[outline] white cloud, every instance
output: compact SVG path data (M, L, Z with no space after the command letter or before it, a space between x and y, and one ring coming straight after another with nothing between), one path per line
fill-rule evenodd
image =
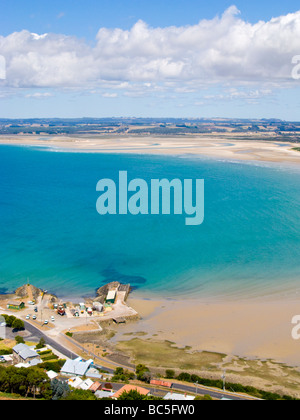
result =
M106 92L108 93L104 93L101 95L105 98L116 98L118 95L116 93L112 93Z
M48 92L34 92L36 93L32 93L25 95L26 98L30 98L39 99L50 97L53 97L53 94Z
M260 21L255 24L251 24L241 19L237 7L231 6L222 16L209 20L201 20L197 25L180 27L152 28L142 21L138 21L130 30L100 28L93 46L75 37L56 34L34 35L27 31L16 32L4 37L0 35L0 54L5 57L7 65L7 79L0 84L7 86L29 88L63 87L91 89L105 85L112 85L116 89L127 89L131 86L137 84L139 93L142 87L146 91L159 85L170 89L170 82L177 91L190 92L198 86L216 83L240 83L287 84L295 82L291 77L292 66L291 60L294 55L300 54L300 11L272 19L268 22Z

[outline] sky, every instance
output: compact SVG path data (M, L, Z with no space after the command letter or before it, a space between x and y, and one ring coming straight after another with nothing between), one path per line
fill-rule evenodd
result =
M300 121L300 1L214 0L207 1L195 0L66 0L62 1L28 0L0 0L0 118L22 118L139 117L177 117L196 118L209 117L246 118L279 118L292 121Z

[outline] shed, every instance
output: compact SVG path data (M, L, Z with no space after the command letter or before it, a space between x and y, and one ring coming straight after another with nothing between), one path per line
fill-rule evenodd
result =
M107 304L108 303L114 304L116 299L116 290L110 290L107 295L106 300Z
M22 309L25 307L25 303L24 302L14 301L9 301L7 305L7 309L21 310Z
M102 312L103 310L103 304L99 302L95 301L94 303L93 301L93 308L98 312Z

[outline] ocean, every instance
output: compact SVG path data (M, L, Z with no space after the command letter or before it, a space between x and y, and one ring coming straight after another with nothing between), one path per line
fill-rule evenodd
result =
M291 294L298 295L300 287L300 171L297 167L269 163L229 161L193 156L167 156L84 153L56 149L19 146L0 146L0 293L7 293L28 282L65 298L80 298L94 295L95 289L111 281L130 283L136 295L172 299L202 298L206 299L243 298ZM153 178L205 179L205 220L200 226L186 226L183 215L99 215L96 210L96 201L100 194L96 190L97 181L104 178L118 180L119 171L128 171L128 179L141 178L149 182Z

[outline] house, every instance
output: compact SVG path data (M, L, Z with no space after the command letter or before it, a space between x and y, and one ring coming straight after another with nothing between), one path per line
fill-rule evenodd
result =
M85 376L91 365L93 365L93 361L92 359L85 361L84 361L79 357L73 360L69 359L68 359L63 366L61 370L61 374L65 375L78 376Z
M46 372L46 373L50 380L52 380L58 377L58 374L55 372L51 370L49 371Z
M98 381L94 382L90 387L89 390L95 393L96 392L102 389L102 384L99 382Z
M9 301L7 305L7 309L20 310L24 308L25 307L25 303L24 302L14 301Z
M116 290L110 290L107 295L106 299L106 303L114 304L116 299Z
M174 392L170 392L166 394L163 399L166 400L172 400L191 401L195 399L195 396L192 396L184 394L172 393Z
M113 394L112 398L114 399L118 399L124 392L136 391L140 394L146 396L150 395L150 390L138 386L127 384L123 386L123 387Z
M89 378L85 380L80 384L79 388L83 390L89 390L91 386L92 386L94 382L90 379Z
M42 360L38 358L36 358L26 363L21 363L23 362L13 365L17 368L27 368L36 366L41 363L42 363Z
M99 390L95 392L95 396L99 399L106 398L112 398L114 394L114 392L112 391Z
M99 372L96 368L90 367L92 368L89 368L85 375L87 377L97 379L102 379L103 377L103 375L99 373Z
M80 387L80 386L83 382L83 381L81 378L77 377L73 377L68 380L68 385L72 388L76 388L76 389Z
M39 358L38 353L28 346L26 344L20 343L13 347L13 357L15 362L20 363L28 363L32 365L35 365L42 362L43 361Z

